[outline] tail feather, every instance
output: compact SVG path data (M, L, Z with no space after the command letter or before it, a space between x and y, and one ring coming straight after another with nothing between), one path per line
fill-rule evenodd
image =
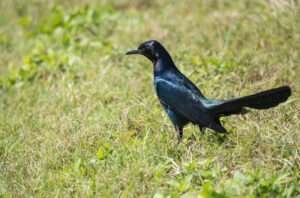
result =
M220 116L225 115L237 114L242 113L243 109L243 107L247 107L257 109L266 109L277 106L279 104L287 100L290 95L291 95L291 91L290 87L286 86L281 86L283 87L280 87L268 90L251 95L239 98L224 101L224 102L213 107L213 110L215 114Z

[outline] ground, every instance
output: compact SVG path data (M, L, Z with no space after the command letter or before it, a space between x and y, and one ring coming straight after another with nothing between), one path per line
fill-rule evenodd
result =
M300 3L295 0L240 0L162 1L158 0L148 1L86 1L73 0L69 1L13 0L0 2L0 197L157 197L300 197L300 121L300 79ZM152 64L141 56L124 56L127 50L136 48L140 43L150 39L157 39L167 47L179 69L191 79L208 98L230 98L289 84L294 92L287 102L273 109L264 111L252 111L246 115L227 117L221 121L230 133L226 136L219 136L208 129L203 136L196 127L190 126L185 129L183 142L177 146L175 131L156 98L152 81Z

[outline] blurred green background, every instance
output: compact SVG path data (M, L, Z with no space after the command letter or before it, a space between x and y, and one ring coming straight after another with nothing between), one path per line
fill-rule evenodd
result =
M0 197L203 197L300 197L300 133L299 115L300 61L300 3L295 0L204 0L136 1L122 0L118 1L74 0L69 1L23 0L0 1L0 193ZM290 85L294 93L288 102L268 111L254 111L244 116L232 116L222 120L230 134L225 138L221 138L208 130L205 135L201 135L195 126L186 127L183 144L177 145L173 127L160 106L152 87L152 64L143 57L126 57L124 52L137 47L140 42L155 38L166 46L180 70L190 78L210 98L229 98L283 85Z

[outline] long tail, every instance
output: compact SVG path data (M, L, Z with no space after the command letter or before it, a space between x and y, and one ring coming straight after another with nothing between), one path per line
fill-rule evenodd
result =
M283 87L280 87L268 90L251 95L234 99L228 100L225 101L213 107L212 108L213 112L218 116L225 116L233 114L239 114L243 112L243 107L247 107L257 109L266 109L277 106L279 104L287 100L290 95L291 95L291 91L290 87L286 86L281 86Z

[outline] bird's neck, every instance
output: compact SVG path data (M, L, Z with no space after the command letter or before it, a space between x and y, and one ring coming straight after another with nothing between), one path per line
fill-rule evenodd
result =
M165 72L166 71L173 69L176 69L176 67L172 59L169 54L164 54L166 55L161 56L157 61L153 62L154 70L154 75L159 75Z

